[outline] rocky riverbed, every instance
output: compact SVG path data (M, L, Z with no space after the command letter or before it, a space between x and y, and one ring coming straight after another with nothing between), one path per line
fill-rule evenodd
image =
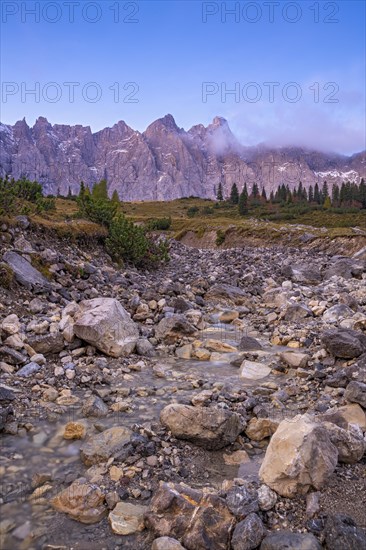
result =
M1 486L0 547L5 550L59 549L246 550L319 549L338 550L366 548L366 248L350 257L287 247L200 250L171 242L171 262L153 273L114 265L99 245L83 245L52 239L29 226L26 218L20 217L16 226L1 226L0 291L0 462Z

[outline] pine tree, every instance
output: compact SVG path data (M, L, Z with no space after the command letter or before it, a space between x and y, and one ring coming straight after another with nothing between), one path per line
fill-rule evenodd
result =
M230 194L230 202L233 204L238 204L239 202L239 194L238 189L236 183L233 183Z
M262 189L262 193L261 194L262 198L266 203L267 201L267 196L264 186Z
M328 194L325 198L323 206L325 210L326 208L328 211L331 207L332 206L330 197L329 196Z
M99 199L104 200L108 199L107 184L107 183L106 179L102 179L99 183L94 184L93 188L92 189L92 195L94 199Z
M319 188L318 183L315 183L314 190L314 202L321 204L321 200Z
M246 184L245 184L241 193L240 193L238 206L238 210L240 215L243 216L248 213L248 195L247 188Z
M111 198L111 201L115 203L120 203L119 195L118 194L117 190L114 190Z
M217 194L217 197L216 197L218 201L223 201L223 197L222 184L223 183L219 182Z
M359 187L359 198L363 209L366 209L366 184L364 180L364 178L362 178Z
M252 192L251 194L254 199L258 197L259 193L259 189L257 183L254 183L253 185Z
M314 201L314 193L312 185L309 186L308 197L308 202L311 203Z
M322 193L321 191L323 198L324 201L325 199L325 198L329 196L328 186L326 181L324 181L322 188Z
M334 184L332 188L332 204L335 206L339 206L340 192L338 185L336 184Z

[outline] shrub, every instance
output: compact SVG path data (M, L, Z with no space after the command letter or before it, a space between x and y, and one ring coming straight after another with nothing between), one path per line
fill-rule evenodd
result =
M77 200L80 212L82 216L91 221L102 225L109 228L116 213L118 208L118 204L107 199L99 199L89 195L82 195L84 196L79 196Z
M212 207L206 206L204 208L203 206L202 213L204 215L213 215L214 213L214 211Z
M216 246L220 246L224 243L226 235L226 233L220 229L216 231Z
M164 261L169 261L168 250L168 243L164 241L155 242L147 237L144 228L134 225L134 223L125 218L124 214L120 214L113 219L109 229L109 235L106 240L106 249L113 259L119 262L130 262L137 266L153 267Z
M11 268L5 263L0 263L0 284L3 288L10 289L12 285L14 278L14 274Z
M187 209L187 215L190 219L191 218L195 217L198 212L199 212L199 208L197 206L193 206Z
M158 230L167 230L171 227L172 221L171 217L165 218L167 217L163 218L160 218L149 220L147 224L147 228L149 231Z

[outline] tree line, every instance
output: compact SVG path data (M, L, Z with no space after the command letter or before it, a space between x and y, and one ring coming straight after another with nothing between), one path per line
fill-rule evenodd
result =
M249 193L246 182L240 194L236 183L232 184L229 197L225 199L223 193L223 187L220 181L216 196L217 201L227 201L234 205L238 205L238 210L241 215L245 215L248 211L249 207L258 206L262 204L305 204L324 207L325 209L336 208L344 208L351 207L361 209L366 209L366 184L363 177L358 185L349 181L343 182L341 186L334 184L330 189L326 181L320 186L316 182L314 186L310 185L308 189L301 182L291 190L288 185L282 184L275 191L271 191L268 197L264 187L260 190L258 185L254 183Z

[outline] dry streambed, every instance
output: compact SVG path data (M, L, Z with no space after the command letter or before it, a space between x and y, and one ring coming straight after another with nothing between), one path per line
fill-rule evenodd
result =
M201 251L172 242L171 264L154 273L116 269L97 247L92 252L56 242L52 246L26 228L24 219L19 228L2 227L3 259L1 269L15 278L9 289L0 289L0 343L1 509L0 532L2 549L94 549L135 548L159 550L198 549L341 549L366 547L366 474L365 470L366 390L366 275L365 250L350 258L286 248Z

